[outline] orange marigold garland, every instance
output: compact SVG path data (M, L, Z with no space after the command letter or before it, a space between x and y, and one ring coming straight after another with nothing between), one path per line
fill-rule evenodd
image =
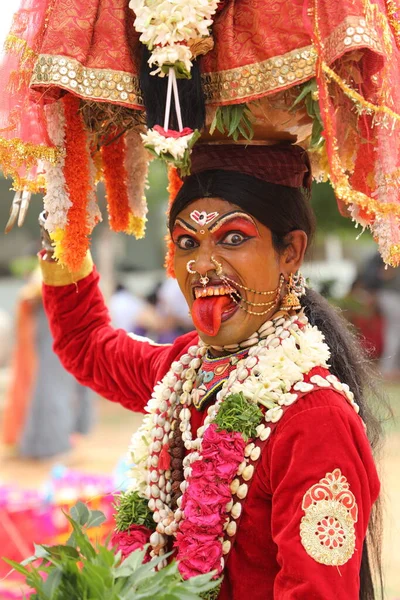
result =
M119 137L116 131L116 139L111 143L102 147L103 170L109 216L109 220L111 229L116 232L123 232L133 235L138 239L144 236L145 219L134 215L129 204L129 200L127 182L127 171L125 166L126 150L126 141L124 136L120 135Z
M169 195L168 214L172 204L183 184L183 182L179 176L177 168L171 165L168 170L168 179L169 183L168 188ZM174 266L174 261L175 247L173 242L169 233L165 237L167 247L167 251L164 265L166 269L167 276L171 277L175 277Z
M60 247L59 260L72 272L78 271L82 264L89 246L90 229L87 220L87 210L91 187L91 178L89 158L89 148L87 136L79 110L80 106L80 99L68 93L63 99L66 125L65 130L65 147L66 153L65 157L64 174L66 185L72 205L68 212L68 222L62 237Z

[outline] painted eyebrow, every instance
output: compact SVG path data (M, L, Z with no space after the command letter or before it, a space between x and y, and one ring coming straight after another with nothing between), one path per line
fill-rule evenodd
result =
M216 221L208 228L209 232L213 232L219 229L226 222L235 218L244 218L250 222L256 227L254 221L251 216L244 212L240 211L232 211L222 216Z
M192 226L181 218L177 218L175 222L174 227L179 224L180 225L185 229L191 233L197 233L197 232L196 228Z

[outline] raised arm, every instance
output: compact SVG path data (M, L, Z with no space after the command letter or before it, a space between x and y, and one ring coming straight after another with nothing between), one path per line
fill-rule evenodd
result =
M72 276L55 262L41 260L44 284L43 301L54 339L54 350L59 356L65 368L73 374L78 381L110 400L117 402L134 411L142 411L152 392L152 389L157 380L163 376L175 354L181 348L179 342L173 346L160 346L147 341L138 341L122 330L117 330L111 327L109 314L98 286L99 277L88 254L80 272Z

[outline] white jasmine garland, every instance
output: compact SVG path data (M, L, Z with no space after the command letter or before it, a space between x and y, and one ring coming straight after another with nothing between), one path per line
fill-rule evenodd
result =
M68 211L72 204L67 191L65 182L64 171L65 158L63 153L60 153L60 158L56 164L52 164L46 161L44 161L46 177L46 193L43 200L44 204L44 209L48 214L45 225L50 234L58 230L62 230L66 228ZM65 122L64 109L61 102L54 102L46 106L47 130L50 139L54 145L61 149L65 149Z
M282 340L279 346L272 348L265 348L260 352L257 363L251 370L250 374L242 381L233 375L229 387L229 392L234 393L242 392L248 400L258 402L269 408L273 408L279 401L282 394L288 394L296 382L303 380L303 374L307 373L317 365L327 368L330 354L329 349L325 343L323 334L315 327L308 327L306 331L292 332L290 336Z
M140 41L147 46L153 54L150 58L149 65L156 64L160 69L164 65L180 62L184 63L188 74L190 73L192 53L188 47L185 51L178 50L178 46L187 47L188 42L196 38L208 36L209 30L213 23L212 17L216 12L219 0L131 0L129 5L136 15L134 26L136 30L140 34ZM171 53L167 52L164 53L158 49L171 49ZM182 59L184 51L186 56Z

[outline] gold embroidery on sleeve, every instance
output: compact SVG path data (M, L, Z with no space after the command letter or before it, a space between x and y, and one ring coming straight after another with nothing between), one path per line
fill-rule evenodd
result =
M302 508L305 513L301 521L300 528L301 541L307 553L317 562L327 565L343 565L350 559L355 550L355 523L357 522L358 510L355 498L346 479L338 468L331 473L328 473L316 484L311 487L303 497Z

